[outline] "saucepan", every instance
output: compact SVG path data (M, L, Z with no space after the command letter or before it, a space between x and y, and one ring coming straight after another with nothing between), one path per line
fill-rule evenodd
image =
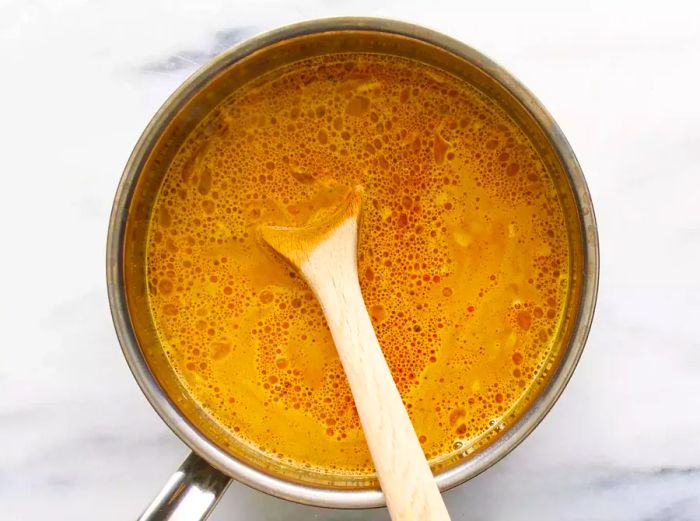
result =
M570 271L574 278L568 309L572 316L571 325L559 335L560 349L543 377L543 385L527 410L510 426L484 446L433 469L440 489L444 491L471 479L504 457L536 427L559 397L570 378L581 355L590 328L596 300L599 267L597 229L590 196L582 171L562 131L535 97L505 70L467 45L431 30L392 20L368 18L336 18L310 21L291 25L257 36L220 54L198 70L171 95L147 126L127 163L115 197L109 228L107 256L108 292L115 328L126 360L139 386L157 413L192 452L140 519L179 519L196 520L206 518L233 479L274 496L306 504L334 508L364 508L382 506L385 500L376 482L361 483L329 478L322 480L276 467L230 442L225 434L209 424L175 377L162 377L166 372L153 369L168 364L160 350L147 299L144 256L149 217L159 187L168 165L184 138L216 104L241 85L277 67L309 56L345 52L367 52L391 54L420 60L462 78L500 104L527 133L555 181L560 198L566 209L572 251L578 252Z

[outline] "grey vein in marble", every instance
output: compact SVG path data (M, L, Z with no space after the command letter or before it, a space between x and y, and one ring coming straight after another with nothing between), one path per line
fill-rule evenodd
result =
M257 32L253 28L247 27L224 29L215 33L213 40L213 44L205 50L193 49L195 50L184 50L176 53L163 60L151 63L144 66L141 70L146 73L170 73L180 71L189 71L197 68L207 62L212 58L236 44L241 42L253 35Z

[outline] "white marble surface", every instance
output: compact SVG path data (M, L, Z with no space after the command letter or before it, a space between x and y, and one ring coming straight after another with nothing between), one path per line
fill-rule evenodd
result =
M468 42L508 68L536 93L557 119L577 153L589 181L600 224L602 267L599 305L590 340L574 378L556 407L529 439L492 470L445 495L454 520L555 521L691 521L700 519L700 303L700 90L700 12L697 2L579 2L569 8L559 1L352 2L214 1L115 2L0 0L0 16L0 519L133 520L187 453L183 444L164 426L139 392L121 355L109 316L104 276L104 253L109 208L123 166L144 125L169 93L207 57L247 35L299 19L344 14L389 16L424 24ZM234 483L212 517L216 520L388 519L386 511L342 512L300 507Z

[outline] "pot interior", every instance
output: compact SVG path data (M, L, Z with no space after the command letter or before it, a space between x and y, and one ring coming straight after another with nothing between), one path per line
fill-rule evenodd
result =
M136 180L130 201L123 245L123 268L129 316L143 359L174 406L199 434L230 457L275 478L315 487L348 490L376 488L377 484L373 476L350 477L316 473L276 461L238 441L211 419L205 411L192 400L164 355L155 327L148 297L146 271L147 236L153 207L164 177L173 158L186 138L211 110L238 88L281 66L313 56L341 53L379 53L413 59L443 70L465 81L495 101L522 129L543 161L556 187L561 205L565 211L570 247L570 288L565 317L557 341L563 346L541 371L541 382L533 392L548 395L548 400L533 399L530 408L548 409L562 388L552 390L552 380L558 378L562 359L573 356L574 362L583 345L572 345L573 335L578 325L586 266L582 209L564 160L550 139L552 129L543 129L536 119L512 93L509 77L495 78L486 72L492 65L482 63L476 53L468 60L442 48L411 37L372 30L339 30L294 36L256 50L252 46L234 60L220 58L192 80L168 102L159 116L163 122L158 135L146 136L146 152L137 167ZM446 474L471 464L490 451L506 451L496 442L503 437L523 435L534 426L514 421L511 427L501 431L495 430L467 450L455 452L433 463L434 472ZM480 468L473 466L472 475L488 465L482 461Z

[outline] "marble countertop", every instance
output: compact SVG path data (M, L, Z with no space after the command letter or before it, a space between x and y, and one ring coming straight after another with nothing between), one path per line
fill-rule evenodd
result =
M513 453L489 471L445 495L454 520L553 521L689 521L700 519L700 271L700 28L697 2L630 2L584 1L568 7L556 0L474 2L278 1L154 1L6 0L0 3L0 238L0 445L0 509L2 519L122 520L136 517L188 452L151 409L134 382L119 349L108 309L104 269L107 223L114 192L127 157L148 120L174 88L213 54L258 31L306 18L356 14L392 17L427 25L474 46L510 70L541 99L565 131L586 173L599 219L602 263L598 312L584 356L566 392L538 429ZM233 484L211 518L215 520L387 520L386 510L343 512L303 507Z

